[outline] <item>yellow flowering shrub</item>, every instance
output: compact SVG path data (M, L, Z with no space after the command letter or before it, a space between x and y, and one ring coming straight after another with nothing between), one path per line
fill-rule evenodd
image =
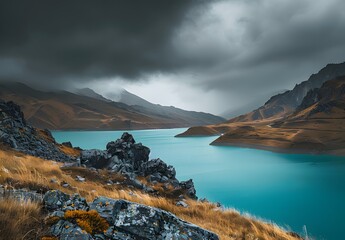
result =
M79 210L75 210L71 211L66 211L64 215L64 219L77 223L80 228L91 234L102 233L108 229L109 225L106 220L99 215L97 211L93 210L89 211Z

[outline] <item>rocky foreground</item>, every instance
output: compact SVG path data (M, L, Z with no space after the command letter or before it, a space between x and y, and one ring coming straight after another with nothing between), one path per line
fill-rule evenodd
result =
M19 106L11 102L0 101L0 141L3 145L27 154L47 159L55 159L66 163L62 167L82 167L97 172L97 169L104 169L110 174L119 174L123 176L127 185L151 194L160 194L150 186L162 185L180 198L178 205L185 207L189 206L183 202L184 197L197 199L196 192L192 180L181 182L176 179L176 172L174 168L160 159L149 160L150 149L140 143L136 143L132 135L124 133L120 139L108 143L105 150L94 149L90 150L80 150L80 157L75 157L65 154L59 147L48 130L41 131L27 125ZM51 227L50 234L61 239L182 239L219 239L215 234L183 221L172 214L159 209L123 200L117 200L104 197L100 197L89 203L78 195L71 196L59 191L52 190L46 193L43 200L44 206L49 212L49 217L60 218L58 222ZM66 211L82 211L87 217L91 210L94 210L107 221L103 224L108 227L100 231L92 220L82 217L75 219L66 219ZM36 193L20 191L23 196L35 199L39 198ZM88 229L79 221L85 221L92 225ZM149 184L145 184L138 180L138 176L144 178ZM78 181L85 182L85 177L77 176ZM65 188L70 187L68 183L62 183ZM65 143L66 146L71 147L71 143ZM103 221L98 219L98 225ZM96 230L90 228L94 226Z
M85 199L77 195L70 196L59 191L48 191L43 198L44 206L49 212L48 220L50 217L54 222L50 230L51 234L60 239L99 240L112 239L116 240L159 239L205 239L214 240L218 239L217 235L182 220L170 213L156 208L123 200L100 197L96 198L93 202L87 203ZM88 232L80 227L85 225L89 225ZM84 224L80 224L82 220Z

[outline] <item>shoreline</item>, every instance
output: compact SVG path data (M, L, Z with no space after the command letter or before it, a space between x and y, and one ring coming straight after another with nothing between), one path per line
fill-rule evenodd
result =
M49 131L54 132L74 132L91 131L98 132L105 131L103 132L120 131L139 131L156 130L163 130L180 129L184 129L189 127L172 127L170 128L153 128L135 129L48 129Z
M314 155L328 155L341 157L345 157L345 149L331 150L323 151L319 151L304 149L291 149L268 146L256 144L235 143L221 143L213 141L208 145L215 146L220 146L237 147L267 151L273 152L276 153L295 154Z

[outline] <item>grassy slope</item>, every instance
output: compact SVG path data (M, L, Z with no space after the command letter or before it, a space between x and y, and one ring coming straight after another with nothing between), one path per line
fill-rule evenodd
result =
M191 200L187 200L189 208L177 207L175 201L167 198L155 197L140 192L127 189L122 185L117 185L107 186L103 182L92 177L88 178L86 182L79 182L75 180L74 175L84 170L78 169L74 169L62 170L57 162L44 160L8 150L9 151L0 150L0 183L7 186L14 185L17 187L26 187L32 189L59 189L70 194L77 192L89 201L100 195L115 198L120 198L160 208L171 212L185 220L217 233L221 239L283 239L281 240L297 239L275 225L266 223L247 217L241 215L236 211L231 209L223 211L219 210L215 204ZM35 223L35 221L28 221L31 217L39 219L42 218L36 205L24 205L17 203L0 201L0 212L3 218L12 219L8 221L22 223L25 225L29 223ZM13 224L1 224L0 231L5 234L10 234L13 228ZM26 226L36 232L40 229L42 231L41 221L36 221L36 224ZM60 184L50 182L53 177L60 182L64 181L70 184L71 188L63 188ZM18 238L28 232L27 228L21 228L23 231L18 232ZM26 211L27 214L21 214L21 211ZM16 203L19 207L17 208L13 207ZM130 190L135 194L129 194Z

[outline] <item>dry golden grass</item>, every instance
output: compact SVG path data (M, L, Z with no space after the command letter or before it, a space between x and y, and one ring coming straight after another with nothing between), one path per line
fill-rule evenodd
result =
M68 147L63 145L59 145L59 149L64 153L71 156L77 157L79 156L81 151L77 149Z
M38 239L42 235L44 231L44 227L42 223L43 218L41 212L41 207L39 204L32 202L19 202L15 200L11 199L2 199L0 202L0 239L12 240L25 239Z
M105 196L118 199L119 198L152 206L166 210L175 214L179 217L211 231L215 232L222 239L275 239L288 240L297 239L275 225L266 223L240 215L236 210L219 210L215 204L191 200L187 200L188 208L179 207L175 205L175 200L167 198L150 196L139 191L135 191L127 189L120 185L105 186L101 181L92 181L88 178L86 182L80 182L76 181L71 172L65 172L60 169L60 165L52 161L48 161L33 157L17 153L0 150L0 184L8 184L15 183L23 187L27 186L31 188L34 186L46 189L58 189L70 194L77 192L89 201L93 200L96 196ZM56 183L49 182L52 178L67 182L71 187L65 188Z

